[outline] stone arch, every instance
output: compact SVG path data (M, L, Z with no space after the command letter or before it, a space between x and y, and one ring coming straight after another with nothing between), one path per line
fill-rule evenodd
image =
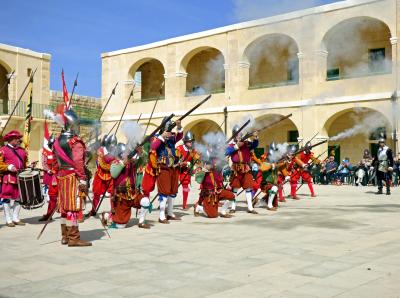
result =
M187 74L186 81L186 95L189 96L203 95L207 93L221 93L225 92L225 58L221 51L212 47L199 47L186 54L181 63L181 69Z
M390 41L391 33L389 26L384 22L378 19L364 16L360 16L344 20L338 23L328 30L323 38L321 47L323 51L327 51L327 79L332 80L386 73L391 73L392 69L392 46Z
M299 135L299 130L295 123L289 118L269 128L263 130L259 132L259 148L265 149L273 142L280 144L286 143L293 144L297 144ZM266 126L271 123L277 121L285 115L270 113L272 114L265 114L260 116L255 119L255 123L262 127Z
M362 157L363 150L368 148L373 154L377 147L377 142L382 133L387 139L388 146L393 146L392 131L392 125L388 118L381 112L372 108L360 107L356 108L348 108L335 113L327 119L323 127L324 131L329 138L328 146L331 147L338 146L337 154L339 154L341 159L348 157L353 164L358 163Z
M135 88L135 93L134 98L139 98L143 101L156 100L160 95L160 89L161 91L161 98L164 98L165 94L165 85L163 85L164 79L165 69L163 64L160 60L153 58L143 58L133 64L129 70L128 75L130 80L132 80L136 83Z
M0 60L0 108L2 108L2 112L6 114L8 113L9 89L9 86L10 82L8 76L11 71L11 69L7 64Z
M206 119L200 119L192 122L191 122L184 127L184 132L188 131L189 129L194 135L197 143L204 143L203 136L210 132L223 132L223 129L219 126L221 125L212 120Z
M244 61L250 63L249 76L249 89L258 88L270 87L291 84L298 84L299 80L299 61L298 56L299 48L297 42L289 35L275 33L264 35L251 42L246 48L244 52Z

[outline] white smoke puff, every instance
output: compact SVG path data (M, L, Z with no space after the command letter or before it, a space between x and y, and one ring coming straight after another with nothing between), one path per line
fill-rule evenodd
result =
M141 125L134 121L127 121L123 123L122 127L122 131L126 138L127 142L127 149L130 150L134 149L143 139L144 131Z
M60 127L64 127L65 123L65 120L61 114L57 114L47 109L46 108L43 112L44 116L52 120L57 123Z
M345 130L346 131L341 132L335 136L334 136L328 139L331 141L336 141L348 138L354 136L354 135L363 134L367 135L373 132L379 127L385 126L386 124L380 113L374 112L373 112L361 119L356 118L357 124L350 128Z
M277 151L272 151L272 154L268 156L269 161L272 162L276 162L280 160L285 154L287 154L289 148L289 144L288 143L284 143L282 144L277 144Z
M202 139L204 144L195 142L195 149L200 153L203 158L208 159L212 156L218 164L224 163L225 159L225 150L226 148L225 143L226 139L225 135L221 132L210 132L204 135Z

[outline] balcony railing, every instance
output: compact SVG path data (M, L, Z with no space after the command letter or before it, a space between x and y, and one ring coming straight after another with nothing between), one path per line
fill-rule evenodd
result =
M330 73L328 69L328 71L326 81L344 80L347 79L359 78L373 76L390 74L393 72L390 70L377 71L373 72L372 71L355 73L351 74L342 74L335 72Z

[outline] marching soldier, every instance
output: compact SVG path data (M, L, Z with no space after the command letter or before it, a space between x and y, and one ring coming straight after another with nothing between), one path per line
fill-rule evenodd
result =
M394 163L392 150L387 146L384 138L379 138L379 148L374 158L373 164L376 165L376 173L378 188L378 192L375 194L383 194L383 181L385 181L386 189L386 195L391 195L390 187L392 176Z
M55 136L52 134L49 139L47 146L44 146L42 152L42 166L44 170L43 183L47 188L47 194L49 198L47 213L42 216L38 221L47 221L50 217L57 206L57 199L58 193L57 178L56 178L58 170L58 164L55 155L53 151L53 145L55 141Z
M307 183L311 193L311 197L316 197L313 187L313 180L311 174L308 169L309 162L311 161L317 164L321 162L313 156L315 155L310 151L311 143L307 142L306 146L304 151L297 155L294 159L292 164L293 166L293 170L290 181L291 185L291 195L293 199L298 200L297 193L297 184L301 176L302 179L302 183Z
M26 224L19 219L19 215L21 207L19 202L20 196L17 180L18 173L27 167L27 151L19 146L22 142L22 134L16 130L12 130L3 137L3 140L8 143L0 149L0 171L3 175L2 180L2 187L0 197L2 200L6 222L6 226L10 227L14 227L17 225L23 226Z
M58 187L58 196L60 203L62 239L61 243L70 247L79 246L91 246L91 243L81 240L78 224L78 217L82 210L83 200L87 193L87 189L85 171L85 143L78 137L79 129L79 118L71 108L64 112L65 124L64 129L54 144L54 150L59 166L59 171L57 179Z
M144 158L143 153L144 153L141 147L136 148L136 154L131 158L127 155L125 144L119 143L118 146L118 159L115 159L112 163L110 169L114 187L113 196L113 204L114 210L112 227L119 228L125 228L131 217L131 209L134 208L140 209L140 214L138 228L150 229L150 225L145 222L146 215L150 208L150 202L148 197L144 197L136 187L137 171L138 167L143 163Z
M93 197L92 208L90 212L85 217L95 216L98 205L100 201L100 197L106 192L111 194L113 187L112 183L112 179L110 171L111 164L115 158L114 155L115 148L117 144L117 140L115 135L111 135L109 136L105 135L102 140L100 148L97 151L97 167L95 175L93 181L92 185Z
M160 131L160 135L152 139L150 157L143 180L142 186L145 197L148 197L150 193L154 190L155 183L156 181L159 194L160 208L159 223L168 224L170 220L181 220L173 214L174 200L178 191L178 183L179 177L176 165L176 150L175 146L178 141L182 139L183 135L181 124L179 120L176 121L177 133L171 132L171 127L173 123L168 120Z
M191 176L191 169L193 168L193 164L191 164L199 159L194 157L199 156L196 152L193 147L193 142L195 141L194 136L190 131L187 131L183 138L183 144L178 146L177 149L176 154L180 164L179 180L182 186L182 190L183 200L182 209L187 211L187 202L190 190Z
M242 140L242 134L240 133L230 142L226 150L226 155L229 156L232 162L232 173L230 183L230 187L236 195L238 191L242 187L245 191L246 198L248 209L248 213L257 214L253 207L252 202L253 178L251 172L250 161L251 163L251 153L258 145L258 135L255 131L250 140ZM239 129L239 126L235 125L231 133L235 135ZM231 212L234 213L236 208L236 202L232 201L232 208Z

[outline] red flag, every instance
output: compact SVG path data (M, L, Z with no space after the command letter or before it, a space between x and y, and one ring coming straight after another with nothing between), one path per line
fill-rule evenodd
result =
M65 82L64 76L64 72L62 69L62 78L63 92L63 96L65 108L64 110L67 110L69 106L70 102L69 101L69 97L67 88Z

